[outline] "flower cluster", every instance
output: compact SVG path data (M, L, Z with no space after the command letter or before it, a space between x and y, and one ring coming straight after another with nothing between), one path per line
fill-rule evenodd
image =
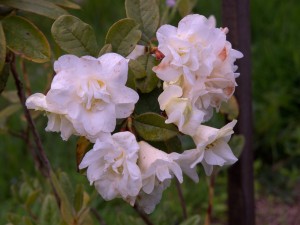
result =
M159 44L158 48L165 56L159 65L153 68L159 78L164 81L164 91L158 99L161 110L165 110L168 116L167 123L175 123L181 132L191 135L195 134L199 124L208 120L212 117L213 108L219 109L222 102L228 100L234 92L236 84L235 79L239 74L235 72L237 68L233 63L237 58L241 58L243 54L231 48L231 44L226 39L227 28L221 29L215 27L215 21L213 17L207 19L203 16L199 15L188 15L179 22L178 28L168 25L164 25L159 28L157 32L157 37Z
M138 46L126 59L115 53L107 53L98 58L86 56L80 58L73 55L66 55L59 58L54 65L55 75L50 89L46 95L39 93L34 94L26 100L27 108L44 111L48 118L47 131L60 132L62 139L67 140L71 135L84 136L94 145L92 149L86 153L79 166L80 169L86 169L87 178L105 200L111 200L115 198L121 198L132 205L136 204L147 213L151 213L159 202L163 192L170 184L171 180L175 177L182 184L184 173L196 182L199 180L195 166L201 162L208 176L212 173L214 164L220 166L233 164L237 159L233 154L228 144L235 124L235 120L220 129L209 127L201 124L211 118L214 108L218 110L222 102L228 100L233 94L236 84L235 79L238 75L234 63L235 59L243 57L241 53L231 48L230 44L226 39L227 29L217 29L213 18L208 19L199 15L189 15L179 22L178 28L168 25L161 26L157 31L158 51L164 56L161 63L152 69L163 82L163 91L158 98L160 109L166 113L167 117L165 122L175 124L182 133L191 136L195 142L196 148L187 150L181 153L174 152L169 154L152 146L143 140L137 142L137 137L130 131L115 132L117 119L127 118L134 114L134 108L139 98L138 92L126 86L128 75L128 61L144 54L144 46Z

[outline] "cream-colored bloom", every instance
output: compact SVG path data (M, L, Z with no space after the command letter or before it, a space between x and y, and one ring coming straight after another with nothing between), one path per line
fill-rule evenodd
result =
M175 176L181 184L183 181L182 172L180 166L174 161L178 159L179 154L175 153L168 154L160 150L155 148L144 141L140 141L139 144L140 148L139 152L138 165L141 171L142 177L142 190L137 198L137 202L138 206L142 208L146 213L151 213L159 202L161 198L163 190L165 190L170 184L171 179Z
M182 73L191 84L196 80L197 76L204 77L208 76L211 72L213 68L213 64L219 53L225 47L226 35L219 29L214 27L212 20L200 15L195 14L193 15L189 15L183 18L179 23L177 28L170 25L164 25L159 28L157 32L157 38L159 43L158 48L165 56L161 63L156 67L154 69L160 79L161 79L167 82L177 80Z
M137 162L139 146L133 134L129 132L120 132L112 135L108 134L103 134L99 136L92 150L87 152L79 166L80 170L87 167L87 177L91 184L94 184L98 192L105 200L109 200L120 197L134 206L135 199L139 192L142 186L142 179L140 170L136 163Z
M45 129L46 131L59 132L61 133L61 136L63 140L67 140L72 134L77 134L77 133L72 123L64 114L65 111L63 109L59 109L50 103L49 104L46 100L46 96L42 94L38 93L31 95L27 100L26 103L27 108L32 109L40 110L45 112L48 118L48 123L46 128Z
M198 129L196 133L193 137L193 139L196 145L196 149L188 150L182 153L182 154L177 161L180 165L185 173L190 176L193 180L197 181L197 176L195 175L196 165L200 162L203 166L207 175L211 175L214 165L222 166L226 165L230 165L236 162L237 159L232 152L228 143L233 132L233 128L237 121L235 120L226 125L220 129L218 129L202 125Z
M164 81L164 86L177 85L182 89L182 93L180 97L180 102L184 99L191 104L192 112L201 111L204 115L201 122L205 122L212 117L214 107L217 111L223 101L227 102L234 92L236 84L235 79L239 74L235 72L237 68L234 64L235 60L244 56L238 51L232 49L231 44L226 40L227 28L215 28L216 23L214 17L205 18L204 16L194 14L185 17L178 23L178 28L168 25L164 25L159 28L157 32L157 38L159 43L158 48L165 56L159 65L153 68L159 78Z
M54 64L54 69L57 73L52 81L51 88L44 99L41 94L34 94L27 99L27 107L33 109L46 111L49 114L54 114L67 119L75 130L74 134L85 136L93 141L98 134L102 132L111 132L115 129L116 123L116 118L126 118L132 113L135 104L138 100L139 96L135 91L125 86L127 79L128 64L125 58L115 53L108 53L97 59L92 57L87 56L79 58L73 55L65 55L59 58Z
M183 181L181 168L179 166L175 161L179 154L175 153L168 154L160 150L155 148L144 141L140 141L139 144L140 148L139 153L138 164L141 171L142 177L143 186L142 188L145 193L150 194L154 189L156 182L162 183L166 180L171 179L175 175L180 183Z
M192 106L190 99L182 97L183 93L181 87L175 85L171 85L166 88L158 98L158 101L160 105L160 109L165 111L168 117L168 119L164 122L169 123L173 123L177 125L179 130L180 131L186 134L193 135L203 120L205 113Z

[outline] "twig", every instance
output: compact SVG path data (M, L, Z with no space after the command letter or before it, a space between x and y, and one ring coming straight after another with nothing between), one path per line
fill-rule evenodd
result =
M106 223L99 213L97 211L95 208L90 208L91 211L96 218L98 220L100 225L106 225Z
M178 195L180 202L182 210L183 216L184 219L186 220L188 218L186 206L185 199L184 199L181 186L178 180L176 179L175 178L176 182L176 186L178 194Z
M10 67L11 71L13 75L18 92L18 96L19 98L24 111L25 117L27 121L28 125L28 130L30 130L33 135L34 141L36 145L36 149L35 147L31 152L36 163L38 168L41 170L42 175L49 179L55 197L58 205L60 208L60 201L58 193L56 189L50 176L51 171L52 171L50 163L45 153L41 140L29 111L26 106L25 101L26 103L26 98L22 83L17 72L15 62L15 55L11 52Z
M214 191L215 179L215 173L213 173L209 179L209 199L208 206L205 219L205 225L210 225L211 223L212 212L213 206Z
M139 209L138 205L135 204L133 208L135 209L135 210L143 220L145 223L145 224L149 225L153 225L153 223L152 223L147 215L148 214L146 214L142 211Z
M37 148L34 151L34 157L37 161L36 162L38 167L41 171L42 173L45 177L49 177L51 169L51 167L48 158L47 158L41 142L41 140L38 133L30 113L25 104L26 99L22 83L17 72L15 62L15 57L13 53L12 56L10 63L10 68L13 75L18 92L18 96L19 98L24 111L25 117L28 123L28 125L33 135L34 140Z
M27 94L31 95L32 94L30 82L27 71L24 60L22 58L21 60L21 64L22 72L25 83L25 88L27 92Z

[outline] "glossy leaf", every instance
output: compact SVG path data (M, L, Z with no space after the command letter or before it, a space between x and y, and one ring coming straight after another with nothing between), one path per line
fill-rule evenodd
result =
M137 60L130 60L129 63L129 68L132 72L134 76L136 79L140 79L146 77L146 71L144 65Z
M25 11L26 11L40 15L53 19L55 19L62 15L65 15L70 14L67 11L48 1L44 0L1 0L1 4L8 6Z
M77 4L71 1L65 0L49 0L53 3L59 6L66 8L75 9L79 9L81 8L80 5Z
M156 148L166 152L167 153L176 152L181 153L182 151L181 141L180 140L177 135L169 139L162 141L148 141L149 144Z
M136 79L136 87L143 93L148 93L155 89L157 87L159 80L155 73L152 70L153 67L157 65L158 62L156 60L152 55L148 54L149 55L143 55L137 58L137 61L141 63L145 69L146 73L146 77L145 77L141 79Z
M6 52L6 42L5 35L3 29L1 21L0 24L0 75L2 71L5 64Z
M59 46L65 51L71 54L79 56L89 55L97 57L99 51L94 30L91 26L85 23L78 18L73 16L65 15L58 18L53 24L51 29L52 35Z
M176 127L172 124L166 124L165 122L165 118L157 114L153 113L146 113L138 116L133 120L133 123L134 127L140 137L141 136L144 140L151 141L163 141L171 138L177 135L178 131Z
M236 119L238 117L239 113L239 106L236 98L234 97L236 96L232 96L228 101L229 102L223 102L220 109L220 112L227 115L227 119L230 120Z
M130 19L122 19L117 22L111 26L106 36L105 43L107 44L111 44L112 46L113 52L115 52L121 55L126 56L130 54L133 50L140 39L141 37L141 32L138 28L139 26L134 20Z
M152 112L159 113L161 112L159 104L157 98L158 100L158 96L161 94L162 90L157 88L152 91L152 92L145 94L142 93L141 92L139 101L136 103L135 108L135 113L140 114L148 112Z
M110 44L105 44L100 51L98 57L99 57L106 53L112 52L112 45Z
M37 63L43 63L49 61L51 52L50 50L50 46L46 38L42 32L32 23L28 20L22 17L18 16L11 16L6 18L2 21L5 34L7 42L7 47L16 54L20 55L22 57Z
M4 89L5 89L8 78L10 73L9 72L9 64L5 64L3 69L0 74L0 95Z
M140 29L142 30L143 34L142 39L146 42L148 42L154 37L159 24L159 7L156 0L126 0L125 3L126 14L128 18L134 19L139 25L140 23Z

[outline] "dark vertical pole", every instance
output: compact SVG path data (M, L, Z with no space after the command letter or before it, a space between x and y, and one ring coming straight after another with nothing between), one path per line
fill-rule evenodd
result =
M243 134L246 140L243 152L238 162L229 169L228 182L229 225L255 225L255 214L253 168L252 130L252 124L251 73L250 50L250 0L222 0L222 13L223 27L229 27L228 39L232 43L234 48L242 52L245 56L236 63L239 67L240 76L237 80L238 86L236 92L236 96L238 100L240 108L240 113L235 131L239 134Z

